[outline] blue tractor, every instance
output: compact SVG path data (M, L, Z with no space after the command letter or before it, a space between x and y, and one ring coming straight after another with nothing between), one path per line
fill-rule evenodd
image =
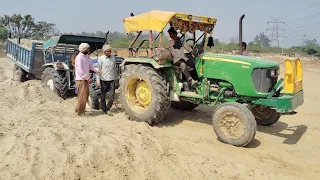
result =
M6 47L6 55L10 60L14 62L14 79L20 82L23 82L29 79L39 79L52 91L62 98L65 99L68 93L76 94L75 77L73 61L78 53L78 46L82 43L88 43L92 52L96 51L102 48L104 44L107 44L107 40L108 32L106 38L92 37L88 36L68 35L54 36L44 43L39 43L33 42L30 48L23 47L18 40L18 43L8 39ZM117 56L117 65L119 66L123 59L123 58ZM96 93L99 91L96 87L95 78L91 87L94 87ZM120 76L121 71L118 71L118 76ZM94 72L91 76L95 77ZM94 64L97 60L93 60Z

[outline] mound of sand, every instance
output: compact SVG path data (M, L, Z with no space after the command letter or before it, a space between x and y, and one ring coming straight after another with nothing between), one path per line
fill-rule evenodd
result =
M6 57L5 56L5 51L0 49L0 58Z
M63 101L37 81L29 81L22 83L15 82L10 79L12 63L4 59L0 59L0 179L219 179L230 179L234 180L247 179L320 179L320 158L318 150L320 146L316 138L320 136L320 126L318 108L320 95L317 89L317 78L320 74L318 70L311 69L305 73L304 79L306 92L305 105L298 109L298 115L281 117L280 121L271 127L258 127L256 138L247 148L239 148L224 144L218 141L211 124L211 108L198 107L195 111L185 112L170 110L164 121L153 127L143 123L129 121L123 112L115 108L111 109L116 115L112 117L106 116L99 111L88 110L90 116L84 117L75 117L74 110L76 99L72 98Z

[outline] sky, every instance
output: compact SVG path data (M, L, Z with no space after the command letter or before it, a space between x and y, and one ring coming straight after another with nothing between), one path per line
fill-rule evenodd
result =
M262 31L267 35L272 35L272 30L265 30L274 27L272 23L267 23L275 18L284 23L279 23L279 35L284 37L280 38L280 46L287 47L297 45L301 45L303 41L303 35L306 34L306 39L316 39L320 44L320 0L227 0L178 1L170 0L162 0L158 1L142 0L120 0L116 1L106 0L93 0L89 1L73 0L0 0L0 16L5 14L10 15L15 14L31 14L35 19L35 21L45 21L55 23L60 32L80 32L84 31L88 32L105 31L117 31L124 32L123 18L130 16L131 11L136 15L153 10L159 10L188 13L192 14L215 17L217 21L213 36L225 42L229 42L232 37L238 36L239 28L239 19L242 14L246 14L243 23L243 41L248 42L253 41L254 37ZM276 44L274 40L273 44Z

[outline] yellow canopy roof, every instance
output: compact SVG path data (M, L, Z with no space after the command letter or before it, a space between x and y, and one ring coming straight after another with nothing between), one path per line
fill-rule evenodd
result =
M174 18L179 20L191 22L195 22L199 24L201 24L214 25L216 22L216 18L201 16L194 15L182 13L164 11L154 10L153 11L147 12L136 16L130 17L125 18L123 22L124 24L125 29L127 33L140 31L149 30L158 31L158 32L162 31L167 24Z

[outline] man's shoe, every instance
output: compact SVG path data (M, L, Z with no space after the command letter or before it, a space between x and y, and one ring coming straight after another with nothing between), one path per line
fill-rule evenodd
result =
M113 113L109 112L109 111L103 113L109 116L113 116Z
M79 117L88 117L89 115L84 112L82 113L77 113L75 114Z

